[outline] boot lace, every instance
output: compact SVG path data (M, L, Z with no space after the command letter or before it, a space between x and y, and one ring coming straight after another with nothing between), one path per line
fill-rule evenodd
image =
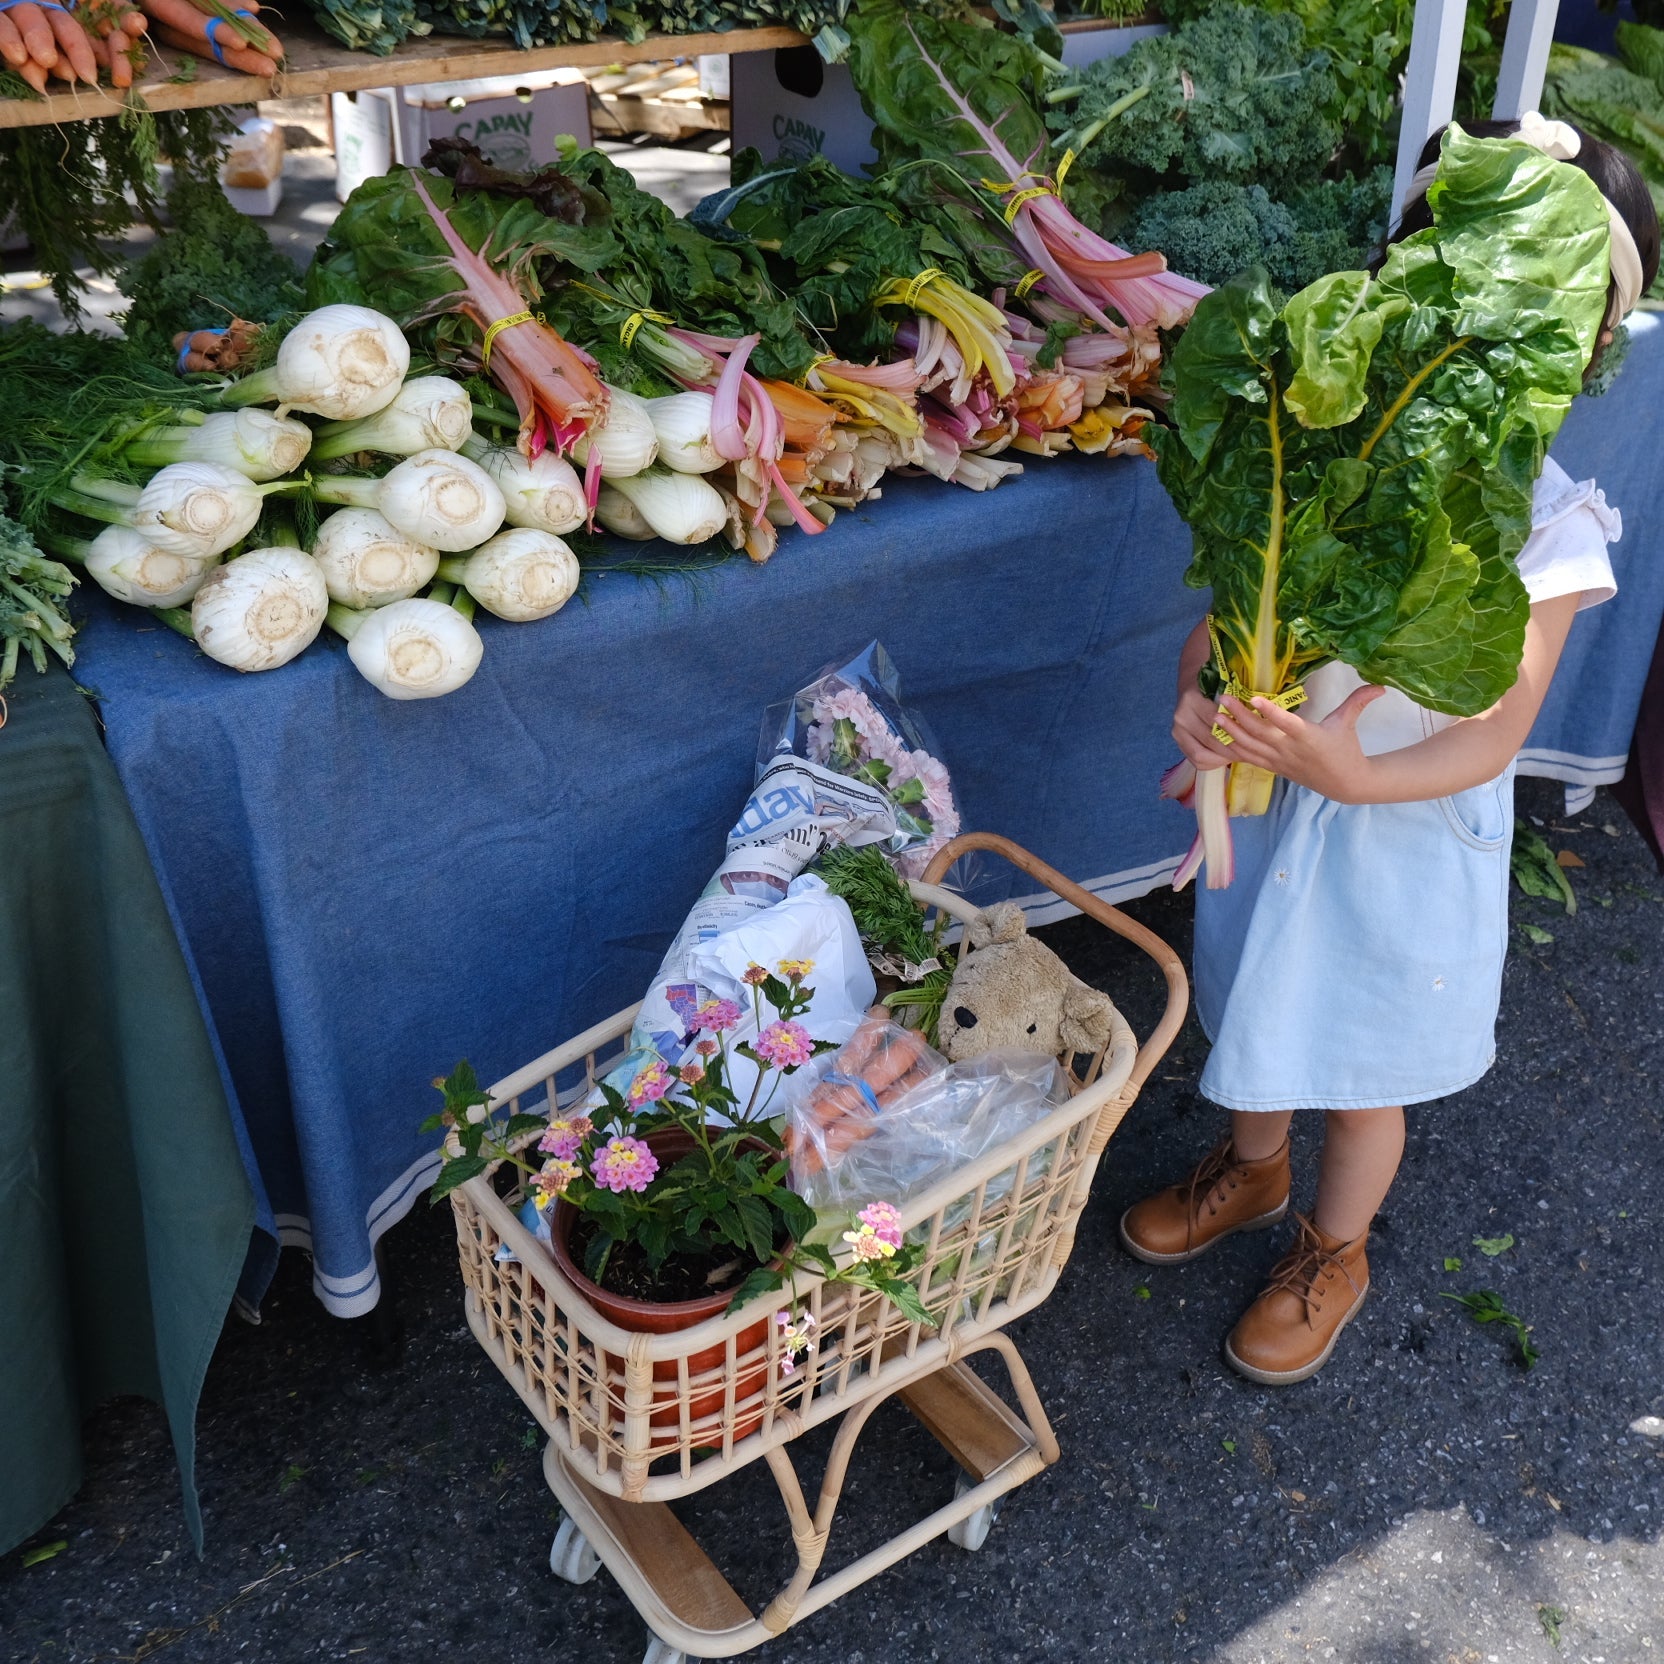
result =
M1285 1290L1302 1299L1310 1323L1320 1283L1325 1272L1331 1268L1345 1279L1356 1296L1363 1292L1353 1275L1338 1253L1325 1247L1310 1220L1296 1213L1299 1232L1290 1250L1274 1267L1262 1296Z
M1185 1210L1193 1223L1199 1218L1200 1204L1206 1200L1210 1213L1217 1211L1217 1202L1224 1197L1213 1194L1218 1190L1236 1188L1230 1174L1240 1164L1231 1140L1227 1137L1208 1154L1184 1183Z

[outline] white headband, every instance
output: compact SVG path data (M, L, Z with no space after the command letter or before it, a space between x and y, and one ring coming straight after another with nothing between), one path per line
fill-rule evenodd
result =
M1610 226L1610 272L1615 295L1606 320L1608 328L1629 315L1641 297L1644 274L1640 255L1630 228L1618 210L1607 201ZM1521 117L1516 137L1554 160L1571 161L1581 152L1581 138L1575 129L1563 122L1546 120L1539 112L1531 111ZM1439 165L1436 160L1419 170L1411 179L1405 196L1406 207L1424 197L1436 177Z

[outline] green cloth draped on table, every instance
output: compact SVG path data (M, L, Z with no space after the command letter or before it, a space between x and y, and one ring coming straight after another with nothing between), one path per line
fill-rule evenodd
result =
M168 1415L192 1534L200 1548L201 1526L194 1481L194 1422L198 1394L247 1249L255 1212L213 1048L155 876L87 703L57 667L42 678L26 668L9 692L9 721L0 731L0 1403L0 1553L29 1537L74 1495L82 1477L82 1417L112 1396L136 1393L161 1403Z

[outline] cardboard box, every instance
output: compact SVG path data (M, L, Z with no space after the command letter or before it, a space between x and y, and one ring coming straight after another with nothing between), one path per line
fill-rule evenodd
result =
M578 70L563 68L517 77L502 77L331 95L337 171L335 195L343 202L364 179L385 174L394 163L416 167L434 138L451 135L473 141L487 157L507 169L526 170L554 160L556 138L569 134L585 147L591 143L587 84Z
M440 136L471 140L492 161L511 170L527 170L548 164L556 158L555 139L568 134L587 147L591 142L587 83L578 69L561 68L520 76L407 86L402 92L395 142L395 161L412 166L418 165L430 142Z
M396 111L391 89L331 94L331 109L336 167L335 197L344 203L358 185L367 179L385 174L394 161L394 134Z
M702 98L713 100L727 100L731 91L730 68L730 54L701 54L696 59L699 92Z
M865 114L847 66L825 64L813 46L734 54L730 60L732 151L755 146L767 162L779 159L804 160L818 152L847 173L860 176L864 165L878 158L872 143L872 124Z

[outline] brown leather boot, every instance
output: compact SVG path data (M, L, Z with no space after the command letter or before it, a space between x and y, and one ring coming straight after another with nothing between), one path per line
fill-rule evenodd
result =
M1167 1188L1127 1209L1120 1221L1120 1238L1130 1254L1150 1264L1176 1264L1193 1260L1229 1234L1269 1227L1284 1219L1289 1203L1290 1171L1288 1139L1274 1155L1250 1162L1239 1159L1228 1134L1182 1183Z
M1233 1368L1249 1379L1265 1385L1288 1385L1311 1377L1327 1362L1341 1331L1361 1307L1370 1285L1365 1249L1368 1231L1348 1242L1326 1235L1297 1213L1298 1235L1290 1250L1274 1268L1266 1288L1225 1340L1225 1356Z

